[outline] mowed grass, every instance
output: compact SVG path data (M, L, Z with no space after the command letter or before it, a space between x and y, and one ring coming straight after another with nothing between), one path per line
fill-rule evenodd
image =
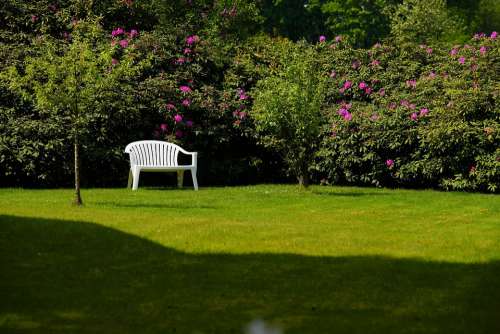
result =
M231 188L203 188L199 191L167 189L140 189L136 193L126 189L92 189L83 191L84 208L71 207L72 190L34 190L0 189L0 333L243 333L245 325L255 319L262 319L283 329L283 333L500 333L500 197L495 195L361 188L313 187L305 191L290 185L263 185Z

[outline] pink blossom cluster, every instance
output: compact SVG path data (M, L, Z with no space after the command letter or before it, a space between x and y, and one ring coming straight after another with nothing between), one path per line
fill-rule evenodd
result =
M364 82L359 83L358 87L359 87L360 90L363 90L366 95L370 95L372 93L372 89L368 84L363 81Z
M421 117L425 117L429 112L428 108L422 108L419 113L415 112L414 112L410 115L410 119L414 121L416 121Z
M186 38L186 43L188 46L192 46L200 41L200 40L199 36L195 35L191 35L187 37Z
M239 100L243 100L241 101L248 100L249 98L249 97L246 93L244 89L238 88L237 93Z
M415 89L417 85L417 81L414 79L410 79L412 80L407 80L406 82L406 86L409 88Z
M135 29L130 30L130 32L126 32L123 28L119 27L112 31L111 35L113 39L111 45L114 46L116 45L118 39L119 39L118 44L121 48L126 49L129 45L130 40L138 36L139 34L137 30Z
M353 116L352 117L352 113L350 111L352 104L350 103L342 102L338 111L336 112L346 121L351 121Z

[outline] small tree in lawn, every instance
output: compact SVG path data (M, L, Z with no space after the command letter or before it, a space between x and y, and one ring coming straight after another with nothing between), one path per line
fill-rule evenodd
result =
M282 47L281 58L274 73L258 82L253 92L254 104L251 115L254 119L259 140L264 145L274 149L281 154L292 175L296 176L300 185L307 187L309 183L309 168L313 160L323 118L321 112L321 108L325 95L324 77L318 64L315 49L304 44L294 44L286 42L280 42Z
M82 144L90 137L96 138L106 129L98 125L108 118L107 111L116 103L132 103L129 92L132 88L129 80L140 72L146 61L139 62L135 60L134 52L127 50L138 32L130 33L126 39L123 31L123 40L113 42L111 46L102 29L98 23L81 21L74 26L72 35L65 42L44 36L36 42L38 49L37 55L27 58L22 73L12 66L7 73L11 89L18 92L26 99L31 100L34 106L43 114L47 114L47 119L58 120L65 125L65 133L72 142L74 153L74 168L75 186L74 205L82 205L80 192L80 151Z

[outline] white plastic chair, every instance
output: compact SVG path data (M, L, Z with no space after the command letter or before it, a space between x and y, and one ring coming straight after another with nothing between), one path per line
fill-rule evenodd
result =
M162 141L149 140L147 141L138 141L128 144L125 149L125 153L128 153L130 158L130 167L128 183L127 187L130 188L132 184L132 190L138 190L139 180L141 171L148 172L177 172L178 187L182 187L183 183L184 171L189 170L191 171L194 189L198 191L198 184L196 175L197 169L197 152L189 152L183 149L179 146L175 144ZM192 156L191 165L178 165L178 159L179 152Z

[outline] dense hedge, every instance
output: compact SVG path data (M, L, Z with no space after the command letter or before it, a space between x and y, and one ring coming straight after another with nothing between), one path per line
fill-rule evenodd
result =
M134 103L124 105L118 101L109 101L109 114L105 123L96 124L104 135L84 143L83 156L83 184L89 186L125 184L128 160L122 151L127 142L139 139L165 139L200 152L200 183L205 184L230 184L287 180L286 167L281 156L270 145L262 146L262 131L257 131L252 114L254 99L267 86L258 82L272 77L285 79L283 45L292 43L286 39L259 34L259 24L270 24L254 1L242 3L204 1L188 2L118 1L86 2L69 0L29 2L10 0L1 5L0 12L6 19L0 25L0 63L3 74L9 66L16 66L22 73L26 57L44 53L44 46L39 36L49 35L69 44L74 23L98 16L107 36L98 42L121 51L120 43L135 28L134 44L124 46L149 59L151 66L143 70L132 91L120 92ZM429 45L410 43L395 45L390 40L366 49L352 48L360 41L345 36L323 37L313 44L301 43L315 58L321 74L326 80L320 135L314 140L315 160L308 168L312 178L317 183L368 184L382 186L436 187L497 192L500 184L499 40L491 33L456 46L435 42ZM9 88L5 75L0 84L0 185L65 186L71 184L71 147L59 118L47 118L47 114ZM117 28L123 28L123 33L117 34Z
M318 172L326 178L322 182L342 182L381 185L420 186L440 186L448 189L469 189L489 191L497 191L500 184L500 163L499 42L495 33L490 36L478 36L468 44L455 46L451 48L420 45L407 49L398 49L392 46L376 44L371 50L353 50L341 43L322 46L325 62L331 64L332 75L328 106L325 110L329 121L325 127L322 147L318 154Z

